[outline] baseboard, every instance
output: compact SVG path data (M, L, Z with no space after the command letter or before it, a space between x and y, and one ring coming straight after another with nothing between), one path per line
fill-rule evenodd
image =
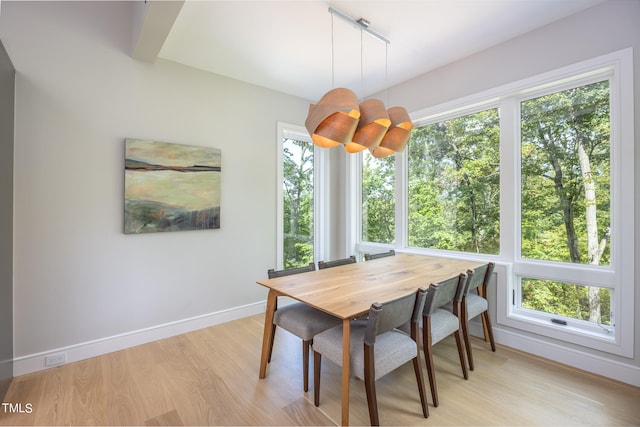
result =
M565 347L539 339L523 335L494 326L493 330L496 343L509 347L585 371L635 386L640 388L640 367L605 358L601 356ZM483 337L482 324L473 320L470 324L470 333L475 336Z
M54 367L45 365L45 361L48 356L64 354L65 363L70 363L98 356L185 333L265 312L265 301L233 308L164 324L119 335L65 347L59 348L44 352L18 357L13 360L13 376L18 376Z

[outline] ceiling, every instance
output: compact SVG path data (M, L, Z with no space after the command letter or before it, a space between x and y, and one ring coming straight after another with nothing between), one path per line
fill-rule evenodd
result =
M333 87L348 87L364 98L384 89L593 6L607 0L461 0L313 1L309 0L267 1L206 1L188 0L183 2L168 27L166 37L159 46L158 57L307 99L316 100ZM388 45L335 14L329 13L329 5L357 19L364 18L370 22L370 28L388 39Z

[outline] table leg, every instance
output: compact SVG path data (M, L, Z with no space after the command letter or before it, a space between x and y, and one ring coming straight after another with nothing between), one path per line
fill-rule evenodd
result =
M342 375L342 426L349 426L349 394L350 372L350 319L343 319L343 352Z
M259 373L259 378L261 379L265 378L269 344L271 341L273 328L272 328L274 312L275 312L278 294L275 290L270 289L268 294L265 315L262 349Z

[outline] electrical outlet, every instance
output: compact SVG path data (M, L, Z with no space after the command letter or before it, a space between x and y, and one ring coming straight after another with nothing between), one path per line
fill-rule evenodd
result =
M60 365L66 363L66 354L67 353L63 352L61 353L53 354L45 357L45 365L46 367L50 367Z

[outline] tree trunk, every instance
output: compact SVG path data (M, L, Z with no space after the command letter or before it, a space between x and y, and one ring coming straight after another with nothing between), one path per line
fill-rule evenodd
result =
M599 265L601 256L606 244L601 246L598 238L598 234L596 210L596 198L595 185L591 171L590 161L584 149L581 139L581 135L578 133L578 155L584 189L585 203L585 210L587 234L588 252L588 263L592 265ZM597 323L601 323L601 305L598 287L588 287L589 309L589 321Z
M563 175L562 168L558 159L549 153L549 160L553 167L555 173L553 178L556 194L558 195L563 213L563 217L567 239L567 243L570 253L571 262L576 263L580 263L580 252L578 244L578 239L574 224L574 216L573 201L571 197L567 195L567 191L564 186L563 181Z

